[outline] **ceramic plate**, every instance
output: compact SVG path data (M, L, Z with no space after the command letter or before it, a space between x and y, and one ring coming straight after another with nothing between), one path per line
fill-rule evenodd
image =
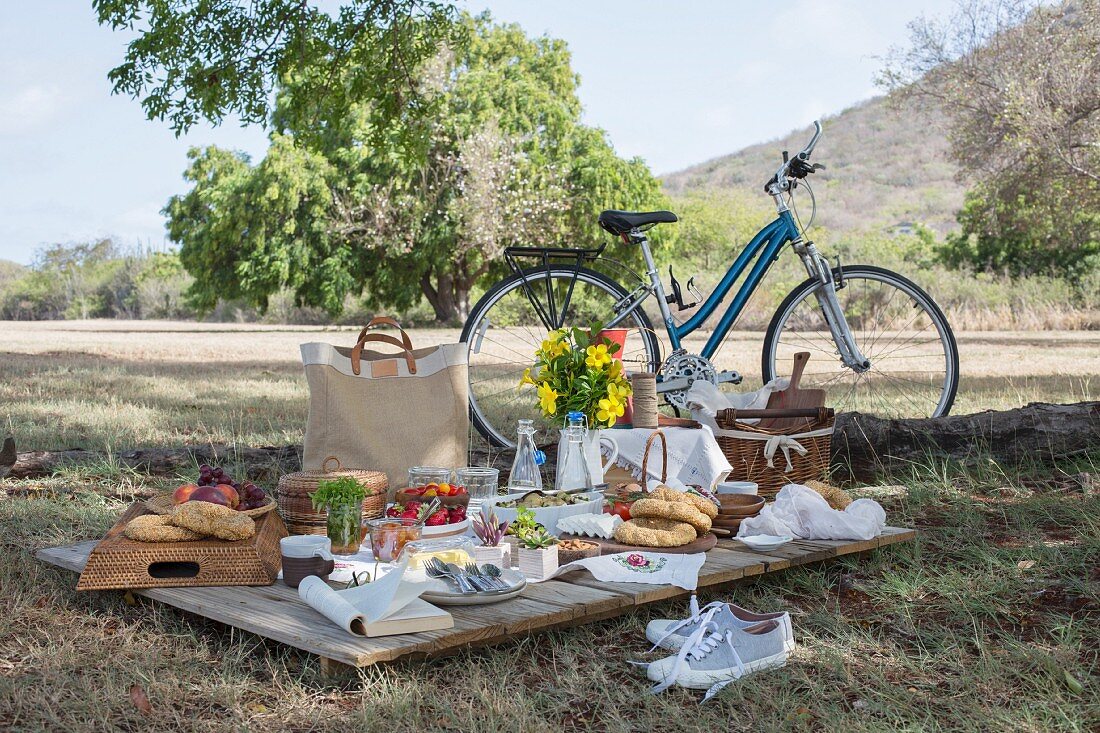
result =
M450 605L480 605L494 603L516 597L526 588L527 582L524 576L516 570L510 569L504 569L502 579L511 586L506 590L490 592L480 592L476 594L462 594L455 591L453 584L441 579L432 579L428 580L429 588L420 597L435 605L443 606Z
M436 538L445 537L463 534L470 527L470 520L467 518L461 522L452 524L433 526L424 526L421 533L422 538Z
M735 538L752 549L763 550L775 549L792 541L792 537L786 536L756 535L758 536L742 537Z

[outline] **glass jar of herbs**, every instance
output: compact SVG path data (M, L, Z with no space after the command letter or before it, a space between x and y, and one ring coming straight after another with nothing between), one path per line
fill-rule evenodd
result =
M343 477L336 479L319 481L316 490L310 494L314 510L327 512L327 535L331 541L333 553L339 555L352 555L359 551L361 539L361 521L362 503L366 493L364 487L352 477Z

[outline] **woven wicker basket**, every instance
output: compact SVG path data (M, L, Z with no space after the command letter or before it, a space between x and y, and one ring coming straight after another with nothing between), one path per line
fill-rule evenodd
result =
M133 519L151 513L145 503L138 501L131 506L92 551L78 581L77 591L92 590L170 587L265 585L273 584L280 569L280 539L286 535L286 529L277 512L269 512L256 518L256 534L250 539L232 542L209 538L186 542L164 543L148 543L131 540L122 535L126 524Z
M758 494L772 499L784 485L791 483L802 483L808 480L823 480L828 472L832 431L835 417L832 409L822 407L779 410L722 410L717 413L716 422L719 429L715 437L724 454L732 466L731 480L756 482L759 487ZM769 429L742 422L746 418L802 418L797 425L780 429Z
M316 490L319 481L351 476L366 489L367 494L362 503L361 515L363 520L378 518L384 514L388 484L386 474L379 471L342 468L338 459L331 455L322 463L322 470L300 471L281 477L276 492L280 512L291 534L308 534L325 535L327 531L327 511L314 509L309 494Z

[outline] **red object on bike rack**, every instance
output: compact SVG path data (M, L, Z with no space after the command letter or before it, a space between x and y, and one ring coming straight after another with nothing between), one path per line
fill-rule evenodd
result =
M607 339L620 346L615 356L621 360L622 356L625 352L625 343L630 329L606 329L600 331L597 336L598 339ZM633 402L632 397L628 397L624 410L624 414L615 421L621 423L632 423L633 417Z

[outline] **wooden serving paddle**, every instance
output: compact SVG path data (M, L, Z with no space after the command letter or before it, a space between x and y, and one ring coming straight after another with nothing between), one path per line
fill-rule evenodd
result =
M799 352L794 355L794 364L788 389L771 393L765 410L780 409L792 409L817 408L825 405L826 393L825 389L801 389L800 383L805 367L810 357L810 352ZM758 423L758 427L774 430L782 430L803 425L805 420L798 418L765 418Z

